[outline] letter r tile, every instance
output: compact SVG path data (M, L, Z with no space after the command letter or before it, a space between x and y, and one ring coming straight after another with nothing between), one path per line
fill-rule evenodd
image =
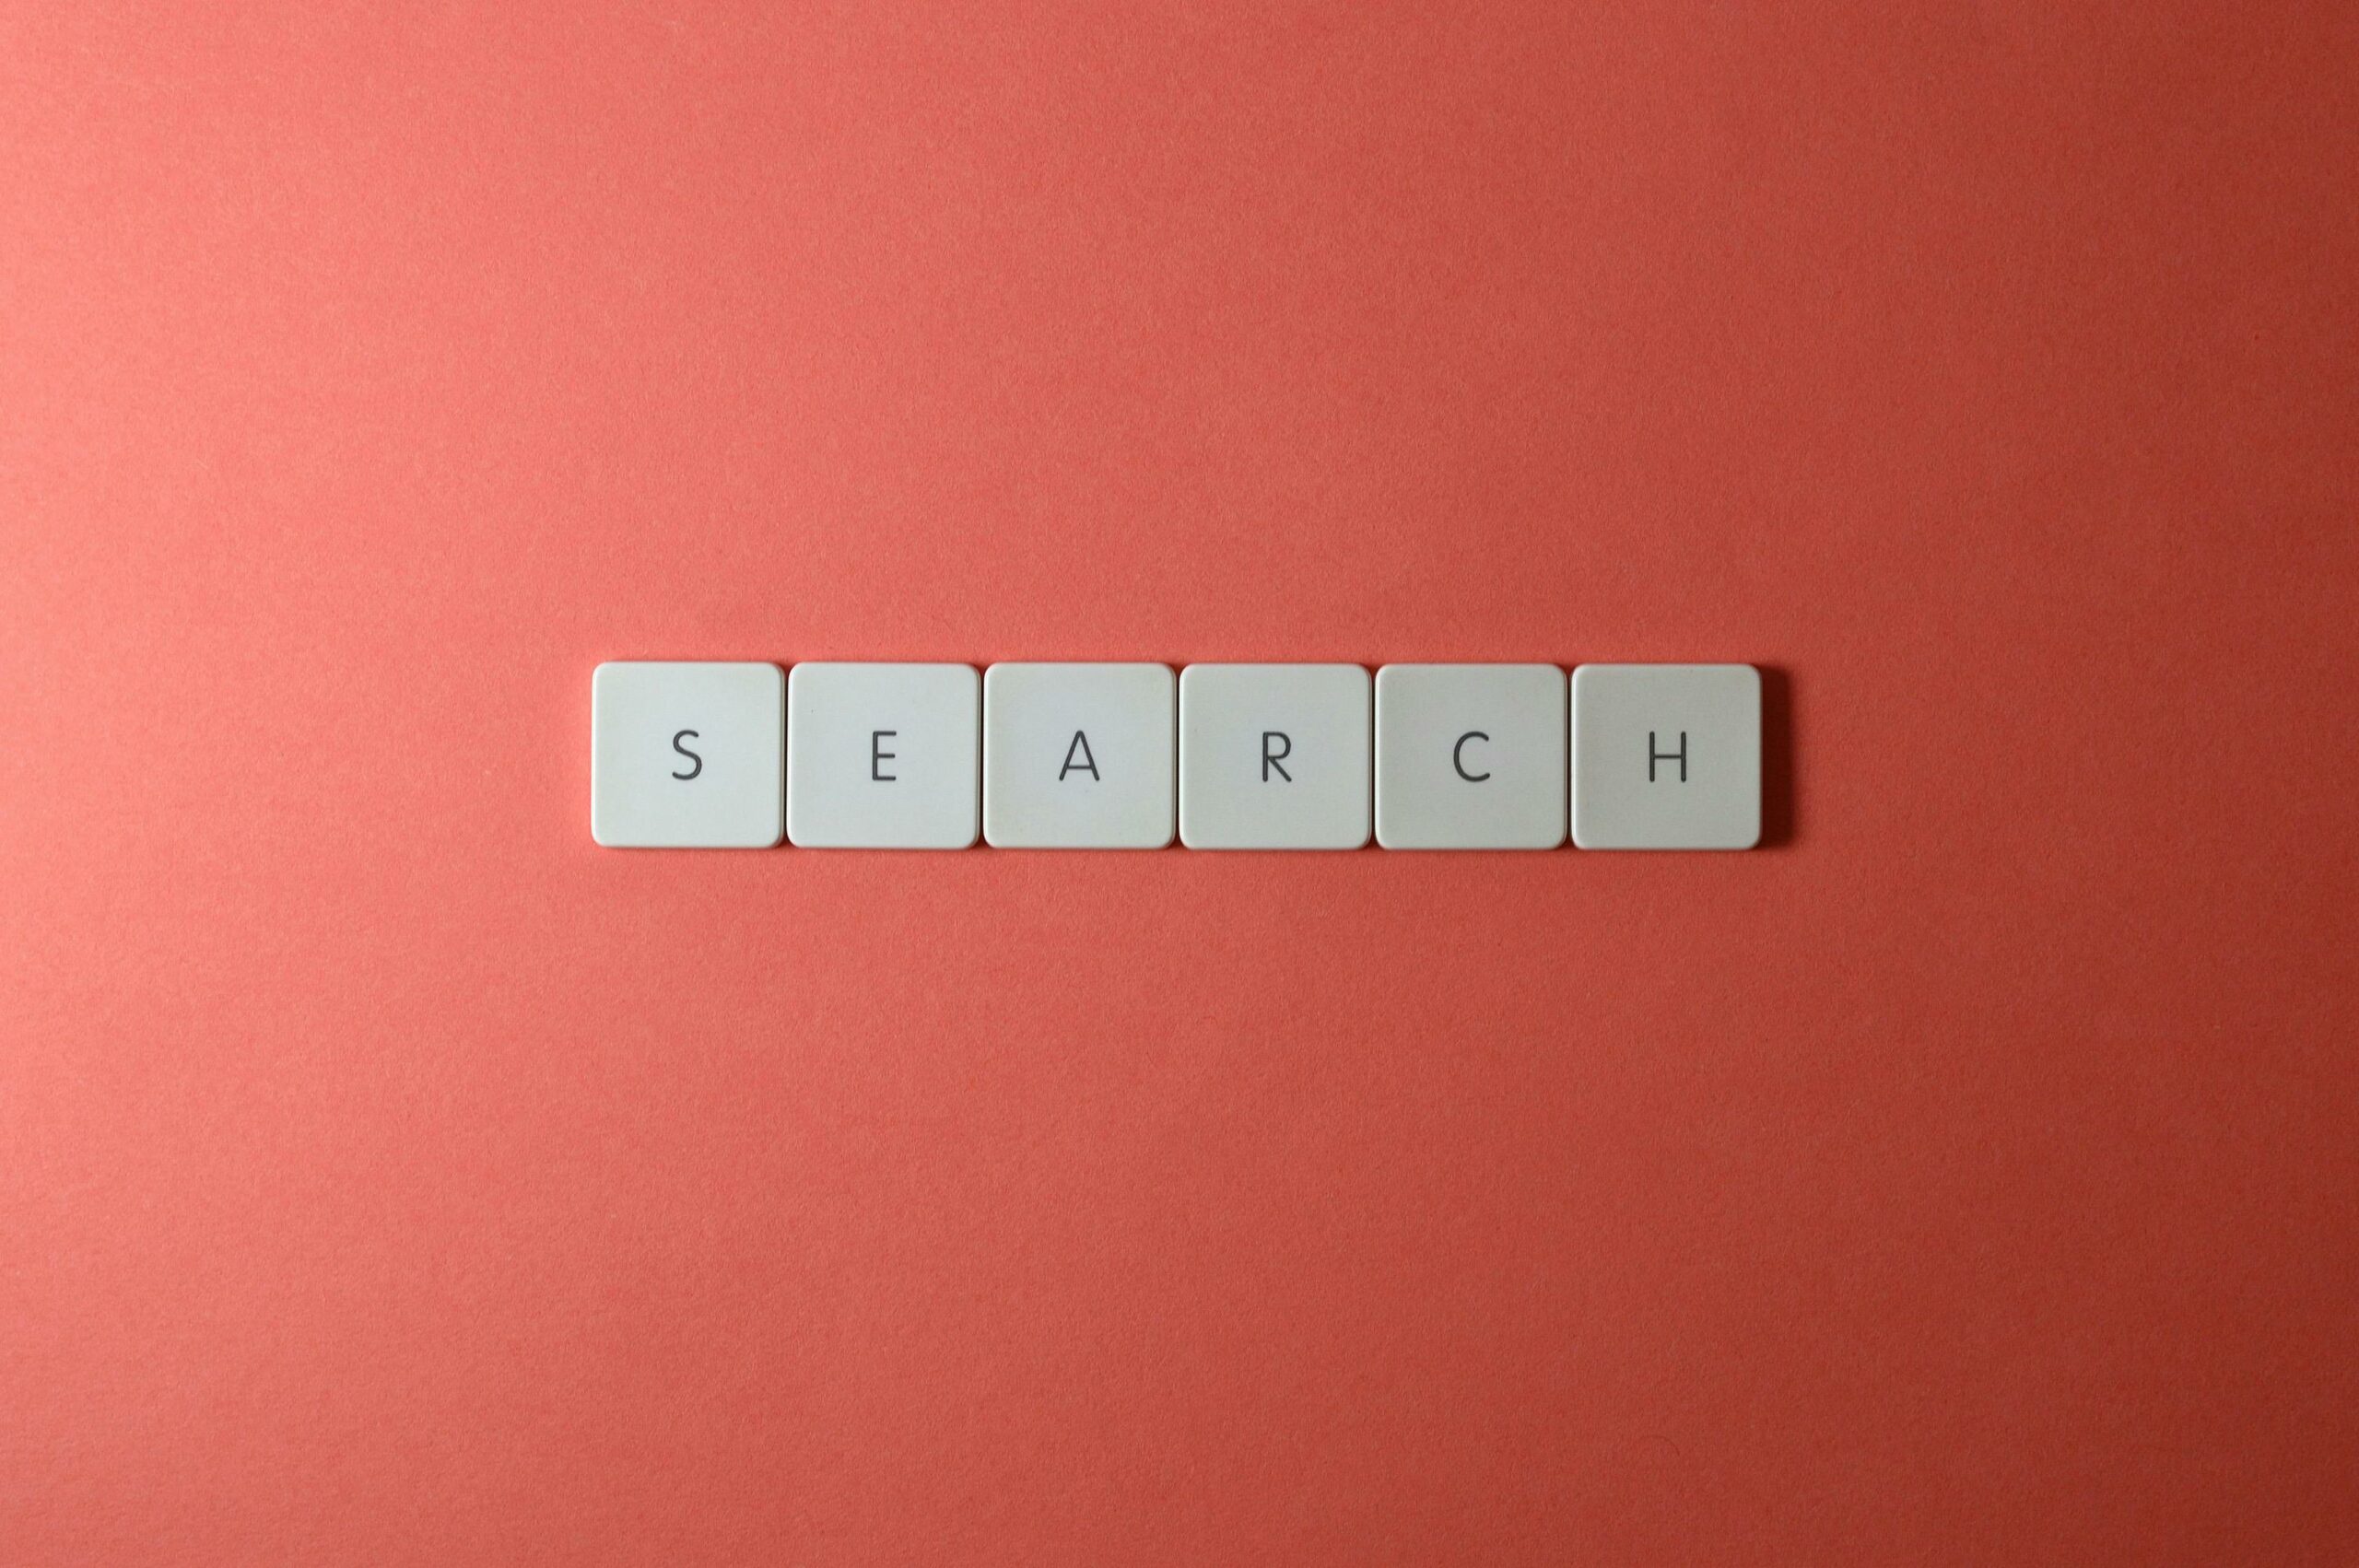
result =
M1370 830L1370 682L1367 669L1356 664L1192 664L1180 675L1180 835L1189 848L1358 848L1367 842Z

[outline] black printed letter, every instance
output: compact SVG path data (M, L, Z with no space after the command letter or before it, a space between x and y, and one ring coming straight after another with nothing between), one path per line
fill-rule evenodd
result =
M1262 736L1262 781L1268 782L1273 768L1283 781L1292 782L1291 776L1282 766L1282 760L1291 754L1291 738L1283 731L1263 731ZM1273 751L1270 744L1273 741L1283 743L1279 750Z
M1488 779L1493 776L1487 771L1479 774L1467 772L1461 757L1463 746L1471 740L1480 740L1487 743L1490 739L1487 733L1480 731L1469 731L1460 737L1453 747L1453 766L1461 778L1471 782L1481 782Z
M1656 751L1657 742L1656 732L1649 730L1649 782L1656 782L1656 763L1664 760L1677 760L1679 766L1679 782L1687 782L1686 731L1679 731L1679 748L1672 752Z
M872 731L872 780L886 782L897 781L897 776L884 774L880 769L883 762L895 759L898 754L883 751L881 744L882 739L898 736L898 731L881 730Z
M1085 731L1075 731L1058 777L1061 783L1067 774L1077 769L1086 771L1094 780L1102 781L1096 766Z
M683 781L696 778L701 773L702 758L680 743L687 738L700 738L698 732L693 730L684 730L675 733L672 740L673 750L691 761L692 766L687 772L674 771L670 777Z

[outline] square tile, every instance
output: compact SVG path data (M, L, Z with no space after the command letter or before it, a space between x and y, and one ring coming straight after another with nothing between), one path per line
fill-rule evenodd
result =
M1193 664L1180 677L1180 834L1191 849L1350 849L1364 847L1370 834L1370 679L1365 668L1356 664Z
M961 663L816 662L797 663L788 676L788 837L804 848L963 848L975 843L980 821L980 680L974 668Z
M1551 849L1565 842L1567 822L1567 684L1563 670L1549 664L1400 664L1382 667L1375 677L1375 831L1378 843L1389 849Z
M1010 662L992 665L983 676L983 830L986 842L1000 848L1153 848L1168 846L1173 837L1176 798L1176 678L1169 667L1157 663Z
M595 843L616 848L767 848L778 844L782 827L783 675L776 665L763 662L671 661L609 661L593 672L592 829Z
M1747 664L1684 665L1591 664L1580 666L1572 675L1571 825L1574 841L1584 849L1744 849L1759 842L1761 818L1761 684L1757 669Z

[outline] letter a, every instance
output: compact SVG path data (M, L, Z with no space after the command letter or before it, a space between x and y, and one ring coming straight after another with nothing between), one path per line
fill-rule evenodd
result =
M1086 771L1094 781L1102 781L1092 755L1086 732L1076 730L1058 776L1061 783L1069 773L1078 769Z

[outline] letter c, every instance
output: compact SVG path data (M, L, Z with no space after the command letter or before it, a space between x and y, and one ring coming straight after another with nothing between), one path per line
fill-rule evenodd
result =
M1471 782L1481 782L1492 778L1491 772L1471 773L1465 768L1462 758L1462 749L1469 741L1479 740L1488 743L1491 738L1487 733L1481 731L1469 731L1458 738L1452 752L1453 766L1461 778Z

